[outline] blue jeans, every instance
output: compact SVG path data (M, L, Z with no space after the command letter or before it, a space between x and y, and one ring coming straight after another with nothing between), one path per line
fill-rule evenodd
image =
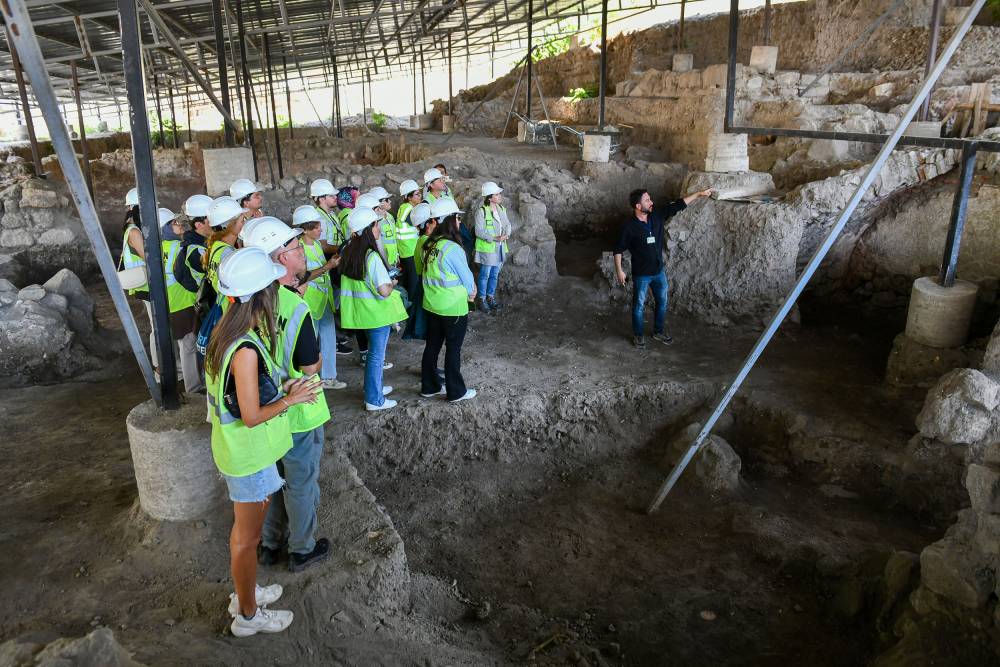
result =
M482 298L495 295L500 269L502 265L491 266L481 265L478 278L478 296Z
M668 283L664 270L655 275L645 276L634 276L632 320L633 334L638 337L644 335L644 312L647 295L651 287L655 306L654 333L664 333L665 319L668 306Z
M383 386L383 366L385 359L385 353L390 331L390 326L366 330L368 341L368 350L365 371L364 388L365 402L371 405L382 406L385 400L382 390Z
M322 380L333 380L337 378L336 357L337 344L336 339L336 326L334 313L328 308L321 319L317 324L317 329L322 359L322 366L320 375Z
M324 440L324 428L321 426L311 431L292 434L293 446L277 464L278 469L285 475L285 486L281 491L274 493L267 513L262 531L262 544L269 549L279 549L287 542L289 553L309 554L315 546L315 536L318 524L317 513L320 497L318 480Z

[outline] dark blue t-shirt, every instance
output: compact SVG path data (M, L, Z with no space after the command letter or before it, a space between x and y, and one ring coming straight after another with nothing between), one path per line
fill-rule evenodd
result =
M634 217L625 223L614 253L619 255L629 250L631 257L632 277L658 275L663 269L663 234L666 220L687 207L682 198L663 206L654 206L653 211L647 215L647 221L643 222ZM649 237L655 240L651 243L647 241Z

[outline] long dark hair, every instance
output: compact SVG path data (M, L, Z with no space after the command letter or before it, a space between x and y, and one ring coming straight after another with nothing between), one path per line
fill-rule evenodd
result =
M431 255L437 252L437 247L442 239L450 240L461 246L462 245L461 236L458 228L460 223L459 223L457 214L453 214L446 217L439 222L422 247L422 262L425 267L429 265Z
M140 218L138 205L132 205L127 211L123 226L123 234L128 227L128 226L133 224L141 230Z
M275 333L275 314L277 295L277 283L272 283L252 296L248 302L242 302L237 299L232 303L213 329L206 353L205 360L206 374L214 375L221 371L225 354L234 341L252 330L256 330L269 349L269 353L274 356L277 337Z
M378 245L373 233L374 223L367 227L359 234L353 234L347 243L341 250L341 258L340 270L341 274L355 280L364 280L366 271L366 262L368 251L373 251L381 256L378 250Z

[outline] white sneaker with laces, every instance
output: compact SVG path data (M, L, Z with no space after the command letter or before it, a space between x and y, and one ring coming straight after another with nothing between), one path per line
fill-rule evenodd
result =
M391 409L397 405L397 401L390 399L385 399L383 404L379 406L367 403L365 403L365 407L367 411L378 411Z
M258 584L255 589L255 598L258 606L266 606L280 599L283 592L283 587L279 584L274 584L268 586L262 587ZM231 593L228 611L231 617L235 617L239 611L239 603L236 593Z
M392 393L394 388L392 386L388 385L383 385L383 391L382 389L383 396L387 396Z
M230 627L232 634L236 637L246 637L261 633L276 633L287 629L294 617L293 612L282 610L270 610L259 607L254 616L248 619L241 614L237 614Z
M463 396L448 402L452 403L456 403L461 401L468 400L474 398L477 394L477 390L469 388Z
M426 398L430 398L441 395L447 395L447 389L443 384L440 389L436 392L432 393L421 393L420 396Z
M340 381L335 378L333 379L323 380L322 385L323 389L337 390L345 388L347 386L346 382Z

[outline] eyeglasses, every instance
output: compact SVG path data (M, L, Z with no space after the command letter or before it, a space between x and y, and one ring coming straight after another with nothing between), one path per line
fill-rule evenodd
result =
M300 242L296 246L292 247L286 247L280 254L282 255L291 252L302 251L304 254L304 247Z

